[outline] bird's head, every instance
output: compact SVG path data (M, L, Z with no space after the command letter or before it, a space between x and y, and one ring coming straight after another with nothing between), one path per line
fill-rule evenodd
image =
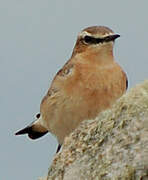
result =
M73 55L77 54L78 53L83 53L87 52L92 53L104 53L111 52L112 54L113 46L115 39L119 38L120 36L119 34L115 34L110 28L103 26L91 26L93 27L89 27L81 31L78 36L75 47L74 48Z

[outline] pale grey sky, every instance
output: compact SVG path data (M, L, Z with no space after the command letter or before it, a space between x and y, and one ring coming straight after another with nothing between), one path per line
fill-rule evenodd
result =
M36 180L37 177L46 175L57 146L57 140L50 134L36 141L32 141L25 136L19 137L14 136L14 132L28 124L34 120L34 116L39 110L40 102L46 91L53 77L62 65L67 61L71 54L78 32L86 27L94 25L105 25L122 35L117 41L115 45L115 57L118 62L128 74L130 88L148 77L148 0L126 0L122 1L116 0L110 1L106 0L102 1L96 0L91 1L81 0L27 0L0 0L0 110L1 114L0 149L0 179L3 180Z

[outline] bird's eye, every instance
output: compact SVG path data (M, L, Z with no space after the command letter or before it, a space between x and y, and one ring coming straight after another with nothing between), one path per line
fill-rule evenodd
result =
M88 36L86 35L83 39L84 42L88 44L90 44L94 43L94 38L90 36Z

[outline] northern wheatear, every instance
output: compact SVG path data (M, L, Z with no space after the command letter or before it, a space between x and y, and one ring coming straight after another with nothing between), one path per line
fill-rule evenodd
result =
M47 93L43 99L40 106L40 114L37 115L37 120L30 125L23 129L17 132L16 135L24 134L28 134L31 139L35 139L40 137L49 132L50 132L56 136L59 142L58 151L64 140L65 136L69 135L79 124L82 120L93 119L102 111L110 107L119 97L123 95L127 88L127 80L126 75L118 64L115 62L113 54L113 47L115 39L119 38L120 36L107 27L101 26L93 26L85 29L79 33L71 58L68 61L59 72L55 76Z

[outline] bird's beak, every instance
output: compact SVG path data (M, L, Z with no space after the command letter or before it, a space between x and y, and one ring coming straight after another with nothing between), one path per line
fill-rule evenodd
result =
M114 41L116 39L120 37L120 35L118 34L113 34L115 35L110 35L108 38L111 40L109 41Z
M104 38L105 43L106 42L115 41L115 39L119 38L121 36L118 34L113 34L115 35L110 35Z

